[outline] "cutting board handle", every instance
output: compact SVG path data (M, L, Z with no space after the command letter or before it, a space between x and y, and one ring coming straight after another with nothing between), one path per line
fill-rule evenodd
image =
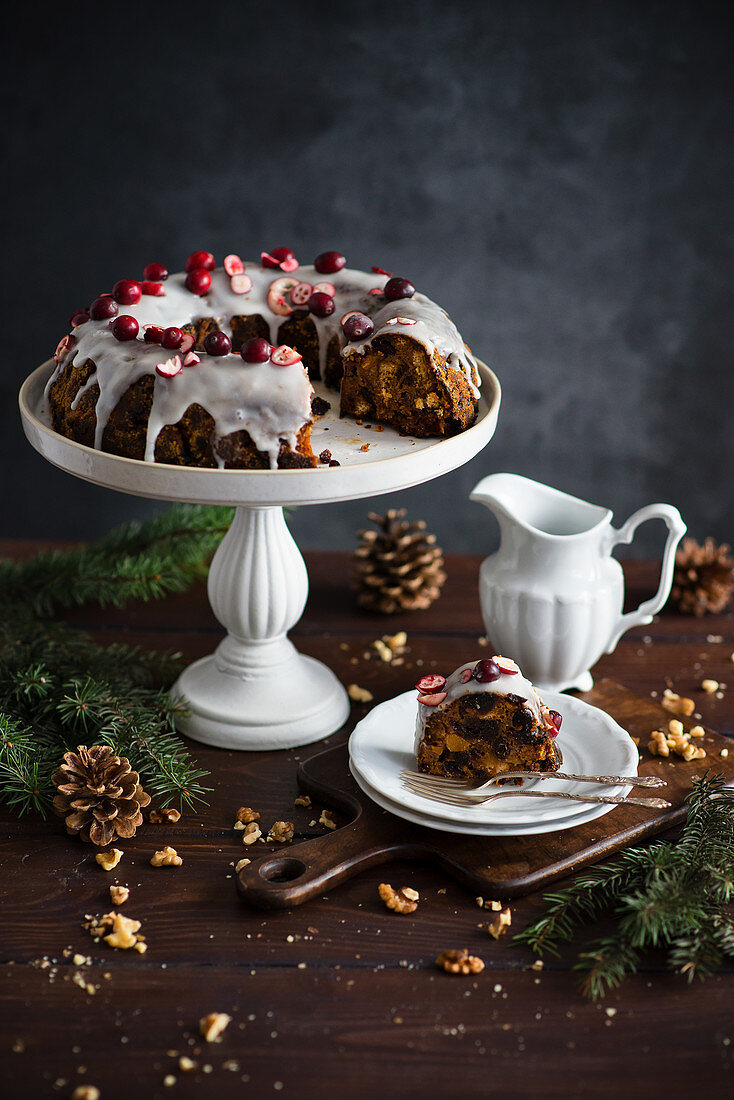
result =
M238 891L247 904L260 908L287 908L308 901L365 869L400 857L404 846L399 843L374 843L374 826L366 821L358 807L356 819L349 824L327 834L313 838L263 856L242 869L238 875Z

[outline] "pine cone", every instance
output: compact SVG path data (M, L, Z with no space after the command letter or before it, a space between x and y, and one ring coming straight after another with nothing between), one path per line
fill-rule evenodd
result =
M701 617L707 613L717 613L723 611L734 593L734 562L729 554L729 545L717 543L709 536L701 546L693 538L686 538L677 552L671 598L677 605L680 612Z
M67 832L99 846L107 846L117 838L131 838L143 820L141 809L150 803L150 797L140 786L138 773L132 770L127 758L116 756L109 746L79 746L77 750L64 753L64 762L52 778L58 790L53 803L54 812L65 818Z
M357 591L357 602L361 607L386 614L428 608L439 595L446 577L442 550L435 545L435 536L425 533L426 524L422 521L410 522L404 520L405 510L388 510L384 517L370 512L369 519L378 526L379 531L363 530L358 533L362 543L353 553L353 586Z

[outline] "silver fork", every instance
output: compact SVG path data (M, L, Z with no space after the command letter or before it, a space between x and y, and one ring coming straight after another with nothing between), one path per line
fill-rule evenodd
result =
M459 807L467 807L481 805L507 797L559 798L567 800L589 803L620 804L628 804L660 809L669 808L671 803L663 799L635 796L624 796L573 794L566 792L528 790L521 788L483 793L487 788L486 784L480 789L459 791L441 788L437 789L415 781L416 773L404 771L401 776L402 783L411 792L431 800Z
M518 779L555 779L613 785L626 785L650 788L659 788L667 785L667 781L657 776L633 776L573 774L560 771L544 772L518 770L496 775L479 784L472 784L460 779L432 776L425 773L404 769L401 776L413 778L417 782L424 783L427 787L442 791L450 789L459 791L476 792L503 781Z

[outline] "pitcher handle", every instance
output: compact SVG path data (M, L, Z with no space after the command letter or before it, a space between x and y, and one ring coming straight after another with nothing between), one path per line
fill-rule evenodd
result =
M628 613L621 615L610 639L607 652L612 653L622 635L634 626L648 624L663 606L669 594L672 583L676 548L686 529L678 509L670 505L658 503L645 506L637 511L618 529L613 529L608 549L620 543L629 544L633 539L639 525L651 519L663 519L669 529L663 554L660 582L656 594L651 598L641 603L637 609Z

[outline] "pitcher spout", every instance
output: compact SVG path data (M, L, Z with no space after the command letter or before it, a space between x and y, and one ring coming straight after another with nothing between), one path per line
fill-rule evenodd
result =
M478 483L470 495L470 499L483 504L493 512L503 526L508 523L524 529L535 536L551 539L583 536L607 524L611 518L611 511L521 476L507 473L487 475Z

